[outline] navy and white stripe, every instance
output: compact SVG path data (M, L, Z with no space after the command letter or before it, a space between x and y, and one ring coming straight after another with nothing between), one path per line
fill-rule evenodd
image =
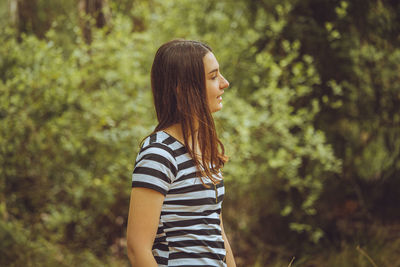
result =
M157 232L153 247L153 254L159 266L226 266L225 259L226 253L220 227L220 219L221 207L224 195L224 187L223 180L218 184L207 183L210 187L203 186L194 163L183 144L163 131L159 131L146 138L137 157L132 179L132 187L143 187L152 189L162 193L165 197L162 208Z

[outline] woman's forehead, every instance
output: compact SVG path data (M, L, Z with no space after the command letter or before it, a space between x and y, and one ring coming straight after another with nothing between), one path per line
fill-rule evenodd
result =
M208 52L203 58L203 60L205 72L207 74L214 71L219 69L219 65L217 60L212 52Z

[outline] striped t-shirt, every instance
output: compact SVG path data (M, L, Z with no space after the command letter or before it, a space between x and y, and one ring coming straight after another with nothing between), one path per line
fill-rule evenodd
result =
M215 186L209 179L204 179L209 188L205 187L200 179L196 168L184 145L165 132L159 131L146 138L137 157L132 179L132 187L143 187L152 189L162 193L165 197L162 208L158 227L152 250L154 256L159 266L226 266L225 259L226 252L221 232L220 221L221 206L224 195L223 179Z

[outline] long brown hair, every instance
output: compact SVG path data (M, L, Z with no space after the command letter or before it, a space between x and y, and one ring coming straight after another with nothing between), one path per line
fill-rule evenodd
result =
M151 70L151 83L154 101L158 122L154 132L163 130L174 124L179 123L182 129L185 147L192 158L196 166L202 177L208 177L214 185L220 181L212 176L217 175L227 160L222 142L218 139L213 118L210 111L207 99L206 84L203 57L208 53L212 51L208 45L197 41L183 40L173 40L162 45L156 53ZM201 154L201 161L195 154L193 150L197 141L199 146ZM195 140L195 131L197 131L197 140ZM189 136L190 138L191 146L189 146Z

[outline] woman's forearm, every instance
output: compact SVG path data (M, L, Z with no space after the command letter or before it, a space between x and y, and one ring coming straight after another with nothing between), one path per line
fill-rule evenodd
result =
M236 264L234 258L233 253L228 240L224 232L222 232L223 234L224 243L226 252L226 259L227 267L236 267Z
M151 251L139 251L135 253L134 251L128 249L128 257L132 267L156 267L158 266L153 255Z
M227 237L224 230L223 222L222 217L222 213L220 216L220 221L221 221L220 225L221 229L222 237L224 241L224 244L226 252L226 259L227 267L236 267L236 265L231 247Z

